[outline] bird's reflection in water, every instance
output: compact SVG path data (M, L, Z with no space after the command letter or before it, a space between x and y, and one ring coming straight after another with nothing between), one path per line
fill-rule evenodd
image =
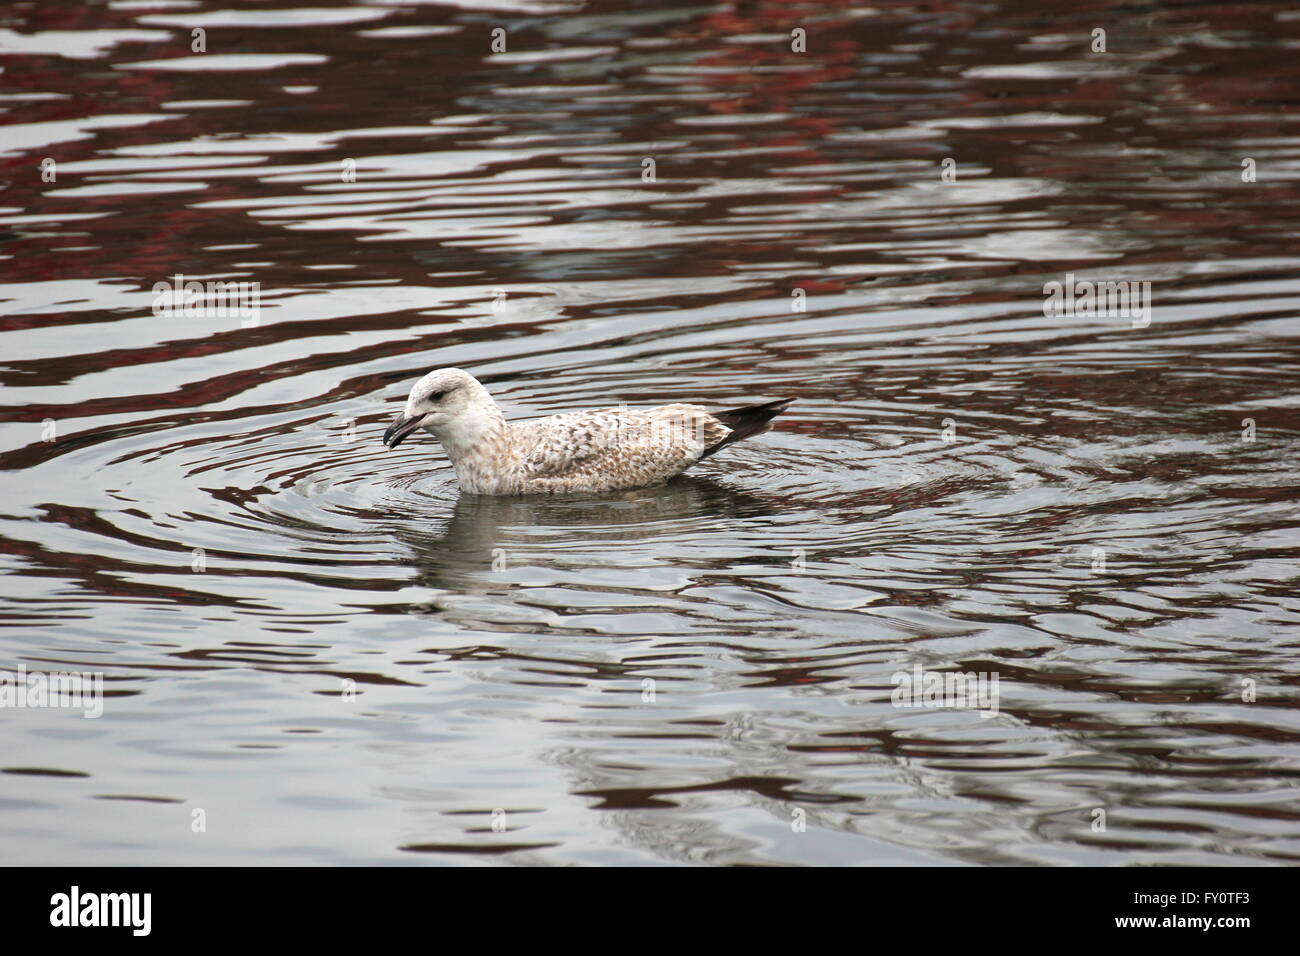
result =
M398 537L412 549L418 584L439 588L480 590L494 584L490 573L523 564L552 567L591 565L593 557L627 553L629 547L664 539L664 548L650 548L657 557L669 552L675 539L716 530L722 521L770 516L780 511L780 502L732 488L711 478L684 475L660 486L595 495L502 497L460 494L449 520L434 533L425 534L408 526Z

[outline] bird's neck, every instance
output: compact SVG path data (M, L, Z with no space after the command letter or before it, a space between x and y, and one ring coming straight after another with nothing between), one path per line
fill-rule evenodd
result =
M447 424L429 429L443 446L459 476L467 468L472 470L475 462L496 456L506 446L509 427L496 403L484 392L482 400Z

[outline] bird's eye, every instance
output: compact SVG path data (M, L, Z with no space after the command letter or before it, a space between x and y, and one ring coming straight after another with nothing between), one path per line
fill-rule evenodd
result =
M430 402L437 402L446 394L445 391L436 391L438 392L433 392L428 395L427 398Z

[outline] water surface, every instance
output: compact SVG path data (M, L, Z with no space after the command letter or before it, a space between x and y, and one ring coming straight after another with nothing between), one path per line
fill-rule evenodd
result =
M1299 860L1300 493L1300 16L1287 4L1034 3L514 2L223 5L217 0L14 6L0 28L0 667L103 672L104 717L90 721L69 710L0 709L0 839L6 862L30 864L465 864L1277 865ZM550 500L461 497L444 455L425 437L388 452L378 439L417 376L453 364L478 374L511 416L682 399L723 407L795 395L778 428L657 489ZM1043 315L1043 285L1067 277L1152 282L1152 319ZM153 285L176 276L260 283L258 320L155 314ZM914 669L997 674L1000 712L893 706L896 674Z

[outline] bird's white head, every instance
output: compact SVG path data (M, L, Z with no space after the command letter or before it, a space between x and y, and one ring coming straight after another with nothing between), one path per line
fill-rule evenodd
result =
M384 443L393 448L419 427L429 431L445 443L454 443L461 437L468 437L501 420L500 412L485 388L470 374L459 368L443 368L429 372L412 386L403 414L399 414L384 434Z

